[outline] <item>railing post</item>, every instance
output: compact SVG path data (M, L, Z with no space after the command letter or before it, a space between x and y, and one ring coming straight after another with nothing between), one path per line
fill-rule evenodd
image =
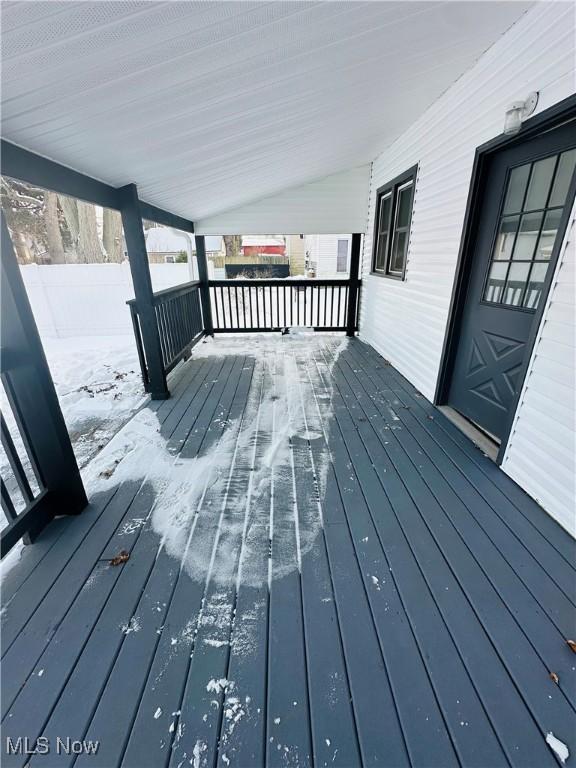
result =
M139 199L136 184L130 184L118 189L120 197L122 222L133 283L146 361L151 396L153 400L166 399L170 396L166 380L159 334L153 300L153 292Z
M213 336L214 334L209 286L209 281L208 268L205 247L205 238L201 235L195 235L196 251L199 279L201 283L200 291L201 295L202 311L204 323L204 329L207 334Z
M362 235L359 233L353 233L352 238L350 266L349 285L347 314L346 335L350 337L354 336L357 324L357 315L356 310L357 306L359 282L359 271L361 243Z

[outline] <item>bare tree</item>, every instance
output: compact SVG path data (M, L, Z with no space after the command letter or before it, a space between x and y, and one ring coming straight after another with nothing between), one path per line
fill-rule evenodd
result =
M96 218L96 210L93 204L65 196L59 196L60 203L77 257L78 263L100 263L105 261L104 250L99 237Z
M46 229L47 250L51 264L64 264L66 261L64 248L58 215L58 199L56 194L49 191L44 191L44 218Z
M242 245L242 236L238 235L227 235L223 236L225 246L226 256L227 260L228 259L236 257L240 254L240 250Z
M5 177L1 177L1 188L2 206L15 248L18 262L24 264L34 263L39 255L45 251L47 243L46 224L44 217L44 190L34 187L23 182Z
M122 236L122 226L121 213L107 208L103 208L103 243L108 262L120 263L123 259Z

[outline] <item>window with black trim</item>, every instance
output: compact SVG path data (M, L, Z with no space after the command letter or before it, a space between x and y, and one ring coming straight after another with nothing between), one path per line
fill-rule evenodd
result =
M409 239L414 189L418 167L414 167L377 190L373 254L372 273L397 279L404 279Z

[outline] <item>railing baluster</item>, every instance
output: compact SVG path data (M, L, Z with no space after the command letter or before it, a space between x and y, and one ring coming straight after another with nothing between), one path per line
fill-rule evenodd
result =
M4 512L8 521L9 522L16 519L18 515L14 505L10 496L6 485L3 479L0 478L0 483L1 505Z
M23 497L26 502L31 502L33 498L33 494L23 466L7 426L4 416L0 413L1 443L7 456L9 463L17 482Z
M238 290L236 286L234 288L234 292L236 308L236 315L237 327L240 328L239 312L238 299Z
M338 286L338 295L337 316L337 325L340 325L340 317L341 297L341 288L342 287Z

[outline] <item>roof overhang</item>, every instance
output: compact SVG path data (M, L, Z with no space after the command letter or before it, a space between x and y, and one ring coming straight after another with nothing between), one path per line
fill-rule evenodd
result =
M247 206L266 197L276 199L291 190L308 189L319 179L357 178L358 171L401 133L525 12L530 3L520 2L150 2L146 1L102 2L18 2L2 4L2 134L5 139L114 187L136 182L142 200L203 224L205 231L221 233L218 216L237 208L248 223ZM341 195L339 204L343 217L338 231L352 231L357 225L356 212L346 219L347 200ZM282 219L269 216L268 231L282 231ZM308 207L316 205L308 194Z

